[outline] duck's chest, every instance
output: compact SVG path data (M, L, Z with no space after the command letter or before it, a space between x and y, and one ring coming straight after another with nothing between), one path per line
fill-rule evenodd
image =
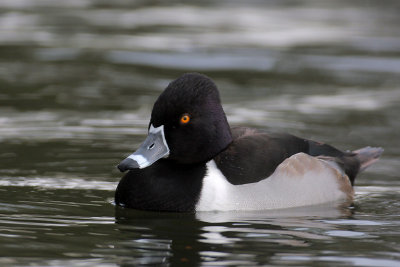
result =
M161 160L148 168L133 170L127 173L121 180L118 185L115 196L115 201L117 205L143 210L166 211L174 211L185 212L194 211L199 198L202 186L202 181L206 173L206 165L184 165L172 164Z

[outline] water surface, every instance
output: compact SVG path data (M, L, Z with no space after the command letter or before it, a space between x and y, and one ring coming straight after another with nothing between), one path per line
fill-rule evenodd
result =
M399 1L266 1L193 1L189 2L121 1L82 0L58 2L42 0L3 0L0 6L0 266L58 266L175 265L260 265L283 266L297 265L344 266L400 266L400 181L398 164L400 157L400 30ZM121 176L115 166L144 140L152 106L156 98L170 81L189 70L208 74L218 85L229 122L233 125L241 125L287 132L351 150L366 146L382 146L385 150L382 159L357 178L355 203L353 207L321 206L279 211L181 214L138 211L115 208L112 195Z

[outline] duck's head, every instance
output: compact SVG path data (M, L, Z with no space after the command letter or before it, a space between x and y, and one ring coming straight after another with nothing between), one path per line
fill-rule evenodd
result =
M227 147L232 142L232 138L229 125L222 107L220 101L218 90L216 86L211 79L203 75L195 73L190 73L183 75L169 84L154 104L149 125L148 136L141 146L131 155L120 163L118 167L122 172L131 169L148 167L159 159L163 158L183 164L191 164L205 162L211 159Z

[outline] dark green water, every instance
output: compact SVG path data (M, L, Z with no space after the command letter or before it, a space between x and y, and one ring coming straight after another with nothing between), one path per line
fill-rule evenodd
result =
M22 0L0 0L0 266L52 266L181 265L354 266L400 266L400 119L400 3L396 1L248 1L201 1L195 2L127 1L76 0L72 1ZM357 178L355 206L351 208L315 207L271 212L174 214L117 209L112 202L115 188L121 176L115 166L144 140L152 104L169 81L190 70L208 74L218 84L230 124L274 129L333 144L342 149L356 149L367 145L384 147L385 153L380 161Z

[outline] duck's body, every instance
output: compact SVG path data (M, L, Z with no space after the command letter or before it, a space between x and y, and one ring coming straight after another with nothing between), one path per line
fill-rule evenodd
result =
M300 152L288 158L278 166L274 173L268 177L257 182L253 183L238 185L234 185L227 181L221 171L219 170L214 161L210 161L207 165L208 172L203 181L203 185L199 200L195 209L198 211L227 210L254 210L277 209L312 205L343 200L348 201L352 199L353 190L348 178L343 175L336 169L330 166L326 162L319 160L304 153Z
M331 146L300 138L287 134L271 133L249 128L230 128L220 104L218 92L211 80L201 74L186 74L171 83L155 103L149 128L149 136L139 150L123 161L119 166L121 171L130 170L121 180L116 191L115 200L118 205L139 209L165 211L257 210L284 208L317 204L352 199L354 179L358 172L376 161L382 152L381 148L366 148L353 152L343 152Z

